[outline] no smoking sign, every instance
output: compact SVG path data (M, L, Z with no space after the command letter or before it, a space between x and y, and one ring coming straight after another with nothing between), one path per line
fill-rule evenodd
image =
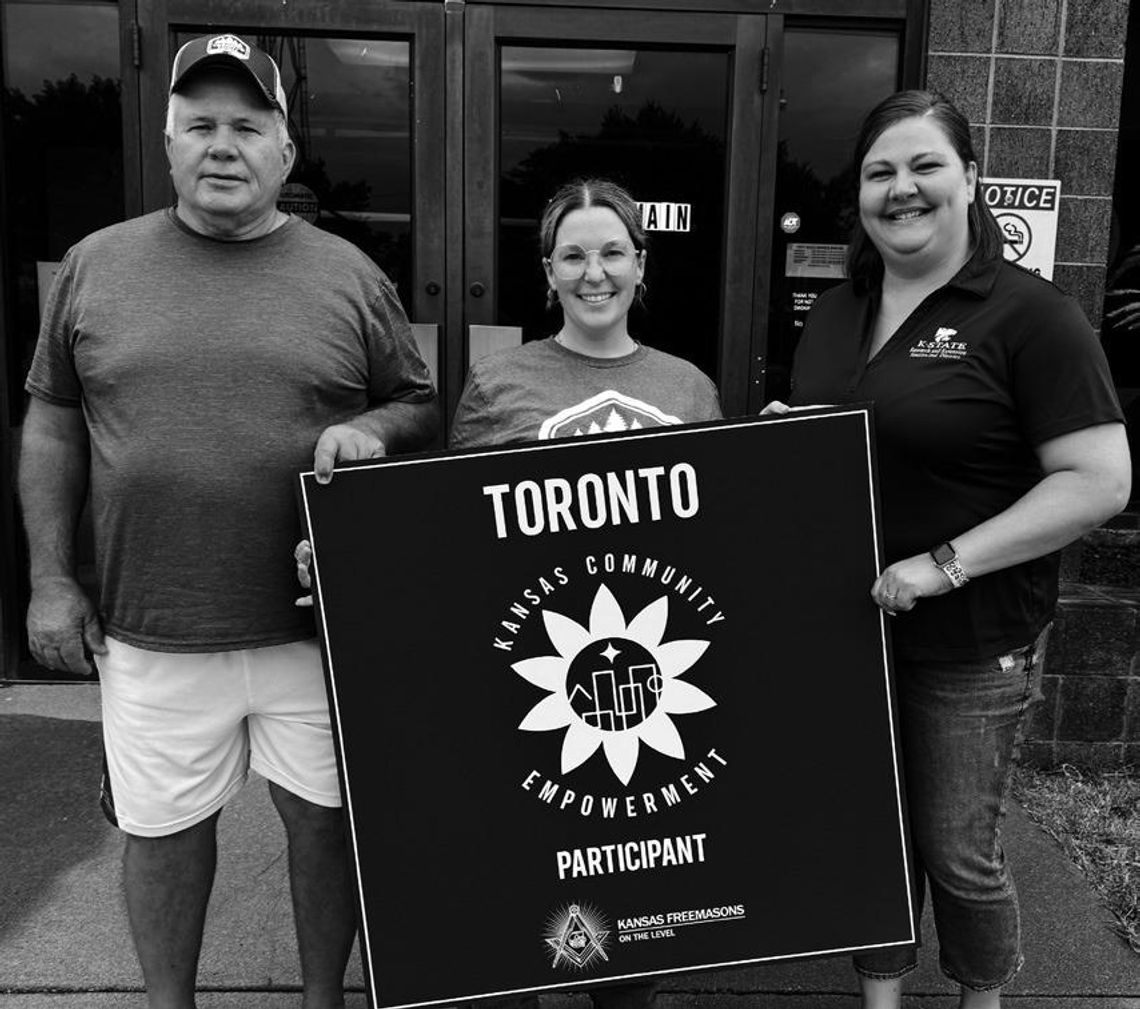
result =
M1049 280L1053 275L1060 193L1060 183L1056 180L987 179L980 181L980 194L993 213L1001 231L1005 258Z

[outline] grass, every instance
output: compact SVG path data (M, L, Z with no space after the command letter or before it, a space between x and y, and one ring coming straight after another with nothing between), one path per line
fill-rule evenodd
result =
M1140 953L1140 775L1134 770L1093 773L1065 765L1056 770L1046 772L1018 767L1013 780L1014 795L1034 821L1053 837L1087 878L1116 921L1113 929L1135 952Z

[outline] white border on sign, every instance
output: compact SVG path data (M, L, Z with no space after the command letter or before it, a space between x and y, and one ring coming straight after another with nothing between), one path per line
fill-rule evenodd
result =
M379 468L426 465L556 449L580 448L599 443L650 438L675 437L781 423L807 423L824 418L854 416L862 418L868 477L873 473L872 446L869 410L838 408L816 412L769 416L761 419L653 430L657 433L600 435L465 452L460 455L438 454L416 458L389 457L388 461L355 466L338 471L336 479L341 480L357 473ZM916 942L909 856L906 849L901 777L897 756L893 699L890 688L887 637L887 614L879 610L882 677L885 683L901 855L907 887L908 916L911 922L910 938L870 946L844 947L719 962L605 977L601 983L789 960L906 945ZM414 1009L481 999L599 985L599 978L565 981L545 985L390 1005L383 1009ZM343 753L343 738L333 656L325 620L321 619L321 632L328 664L331 714L337 730L338 756ZM367 911L361 899L361 923L362 963L367 976L370 998L375 1006L376 980L372 973L372 949ZM318 542L313 538L306 480L316 476L312 470L300 474L306 525L311 536L314 606L319 596ZM358 880L363 884L356 837L354 804L347 773L344 774L344 803L353 837L353 855ZM872 524L873 568L879 576L880 530L872 483L868 478Z

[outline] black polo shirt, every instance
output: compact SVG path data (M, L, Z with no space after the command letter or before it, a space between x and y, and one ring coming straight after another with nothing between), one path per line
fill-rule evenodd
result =
M1052 438L1096 424L1123 420L1108 367L1095 333L1076 302L1047 281L1003 261L983 261L976 255L949 283L925 298L870 363L867 356L878 291L859 293L850 281L824 293L810 312L795 358L791 401L795 404L873 402L886 560L890 563L925 551L960 534L1010 506L1044 476L1033 449ZM1029 643L1052 618L1057 596L1058 553L971 580L964 588L919 602L914 610L891 622L896 655L913 658L976 658L994 656Z

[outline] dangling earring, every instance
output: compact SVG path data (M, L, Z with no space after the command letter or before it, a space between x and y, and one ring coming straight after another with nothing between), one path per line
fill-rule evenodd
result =
M554 305L559 301L557 290L553 287L549 287L546 296L546 308L548 311L553 309Z
M644 308L644 300L648 290L647 285L643 282L639 282L635 287L635 301Z

